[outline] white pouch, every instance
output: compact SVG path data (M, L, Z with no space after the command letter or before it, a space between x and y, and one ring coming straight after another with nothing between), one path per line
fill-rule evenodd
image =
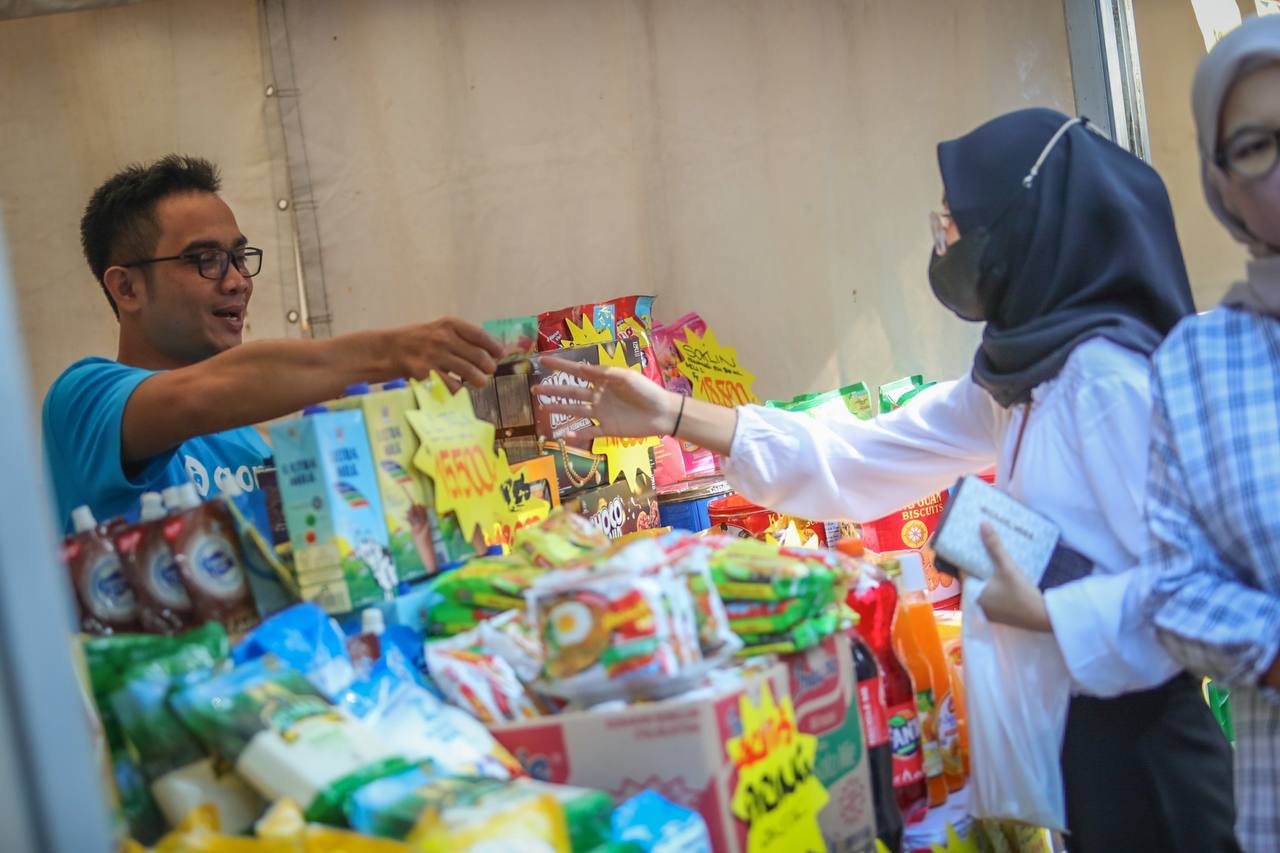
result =
M1065 830L1065 802L1060 759L1072 681L1054 635L990 623L977 602L987 582L971 576L964 579L962 605L962 640L971 765L971 813L976 817L1015 821L1056 830Z

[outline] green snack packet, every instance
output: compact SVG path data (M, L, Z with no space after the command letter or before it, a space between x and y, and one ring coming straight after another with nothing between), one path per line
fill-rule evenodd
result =
M785 631L805 620L821 614L822 610L834 601L834 586L823 590L816 590L808 595L779 602L764 609L742 607L747 602L735 602L733 606L728 608L730 628L738 635L772 634Z
M828 608L819 615L806 620L786 631L767 634L744 634L740 636L745 646L737 653L739 657L767 654L788 654L807 650L817 645L821 640L835 632L839 622L839 613L833 608Z
M286 666L272 655L267 655L177 693L169 701L175 712L208 750L235 767L240 776L269 801L287 797L302 805L308 820L341 823L345 798L371 780L405 769L408 765L377 732L330 704L302 674Z
M875 414L869 389L863 381L839 388L839 393L849 411L861 420L871 420Z
M911 375L894 381L879 387L879 399L880 413L885 414L904 405L919 393L937 383L925 382L922 375Z
M510 786L551 794L563 808L573 853L587 853L608 842L611 831L610 820L614 805L611 796L600 791L527 779L521 779L508 782L478 777L446 777L429 767L417 767L397 775L384 778L361 789L347 803L347 813L351 826L364 834L401 840L407 836L428 807L444 808L451 802L464 802L500 792Z
M153 844L167 830L167 825L154 800L142 771L125 750L122 749L111 756L113 774L121 808L131 837L144 844Z
M117 717L109 699L124 683L129 670L136 665L190 646L204 647L215 660L225 659L230 653L226 631L219 623L211 622L177 636L131 634L82 638L81 643L92 692L110 749L114 753L125 749L125 738Z

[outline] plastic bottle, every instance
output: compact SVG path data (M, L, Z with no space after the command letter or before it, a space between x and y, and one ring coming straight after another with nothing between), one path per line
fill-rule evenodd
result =
M906 552L898 556L901 572L898 581L900 596L893 632L893 642L916 687L924 753L924 766L928 780L930 807L945 804L950 786L943 757L947 751L955 755L956 790L963 786L963 773L959 761L959 747L950 687L930 603L924 591L926 587L922 559L918 553Z
M376 607L370 607L361 612L361 632L346 639L346 649L358 673L366 674L382 656L381 638L385 631L385 618L382 610Z
M901 818L909 824L923 820L928 810L928 795L915 690L909 674L893 648L891 632L898 595L892 583L877 579L868 572L863 572L855 589L848 594L847 604L859 614L858 632L872 651L883 678L885 702L892 754L892 781Z
M903 832L903 819L894 795L893 776L893 752L890 741L884 682L872 651L854 630L850 635L851 639L860 714L866 736L873 793L877 837L892 851L900 851Z
M934 615L951 684L959 741L959 745L963 774L966 779L970 776L967 713L963 667L962 628L962 617L960 611L941 611L935 610Z
M137 605L134 593L126 578L110 535L104 527L98 525L89 506L78 506L71 513L75 533L63 541L62 557L70 572L78 606L80 631L96 634L111 634L137 630Z

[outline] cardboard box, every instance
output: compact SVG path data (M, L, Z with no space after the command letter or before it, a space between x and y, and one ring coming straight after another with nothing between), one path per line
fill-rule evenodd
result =
M574 497L570 503L578 513L586 517L609 537L614 539L643 530L661 527L660 510L652 482L641 474L638 482L642 488L634 493L625 478L607 486L582 493Z
M819 736L815 773L831 797L819 815L819 822L828 850L834 853L862 853L873 850L875 838L875 813L867 750L856 700L856 684L850 640L845 634L837 633L808 651L784 657L799 732Z
M940 492L910 505L899 511L872 522L861 524L862 537L867 549L889 556L902 551L918 551L922 556L931 604L936 608L953 609L959 607L960 597L959 583L955 578L937 571L934 565L934 554L928 544L939 522L948 498L948 492Z
M714 850L730 853L745 853L747 825L733 815L731 806L738 775L727 752L725 742L741 734L740 702L742 687L710 693L701 692L660 702L610 711L577 712L491 727L494 736L516 756L530 774L539 779L607 791L618 803L649 787L676 803L698 811L706 820ZM787 694L788 671L779 663L747 683L746 693L758 702L760 685L767 677L778 702Z

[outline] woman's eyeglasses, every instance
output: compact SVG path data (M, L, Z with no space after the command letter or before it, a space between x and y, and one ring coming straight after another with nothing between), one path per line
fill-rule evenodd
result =
M1225 141L1215 156L1215 162L1222 169L1247 180L1256 180L1266 176L1274 169L1280 154L1280 129L1260 127L1246 127L1238 130Z

